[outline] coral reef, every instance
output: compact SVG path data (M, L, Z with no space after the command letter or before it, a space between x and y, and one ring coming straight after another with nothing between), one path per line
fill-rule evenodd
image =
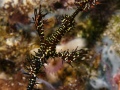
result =
M0 90L53 90L119 90L120 86L119 81L119 64L120 60L119 53L120 55L119 44L119 37L120 39L119 30L119 21L120 17L119 13L120 5L120 0L0 0L0 62Z

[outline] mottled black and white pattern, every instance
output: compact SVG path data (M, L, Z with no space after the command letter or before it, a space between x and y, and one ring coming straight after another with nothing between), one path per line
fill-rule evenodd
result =
M71 65L71 61L72 62L78 59L79 58L81 60L87 60L92 58L92 56L90 54L88 49L82 49L78 50L76 49L71 52L68 51L70 50L67 50L63 52L59 52L57 53L55 49L56 49L56 46L61 39L64 35L72 30L73 30L75 22L74 19L79 12L82 11L90 9L92 5L93 6L96 5L97 0L82 0L78 2L77 3L77 8L76 10L71 16L67 15L63 16L63 18L61 22L61 25L58 30L57 30L51 34L51 36L46 38L45 40L44 35L44 21L45 23L44 16L47 14L42 14L41 7L40 5L39 11L38 13L36 8L34 11L34 13L35 17L33 19L35 23L36 29L40 38L40 48L39 48L37 53L35 53L35 55L28 56L27 61L29 62L29 66L26 66L28 70L28 74L30 77L28 85L27 90L33 90L34 86L36 83L37 74L40 72L40 68L47 62L48 58L62 57L60 58L64 61L62 62L66 62Z

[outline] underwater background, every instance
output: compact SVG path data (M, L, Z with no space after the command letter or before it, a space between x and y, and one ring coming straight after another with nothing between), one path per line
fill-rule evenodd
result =
M56 46L56 52L61 52L67 50L71 52L77 48L78 49L89 48L90 50L88 57L92 54L92 58L88 60L84 60L84 57L82 58L83 60L78 59L70 64L62 62L61 57L49 58L42 68L41 72L37 75L38 79L35 80L39 83L35 85L35 90L120 90L120 0L92 0L93 1L99 1L99 4L90 9L79 13L75 18L75 22L74 29L64 35L60 41ZM58 29L61 24L61 20L64 15L71 15L76 9L74 3L77 1L88 1L86 0L0 0L0 90L26 90L28 83L29 75L25 74L26 69L28 62L26 62L26 59L29 54L35 55L39 48L41 43L32 17L34 17L34 9L39 7L41 4L42 12L48 14L44 18L48 21L44 23L44 36L45 38L49 37L52 33Z

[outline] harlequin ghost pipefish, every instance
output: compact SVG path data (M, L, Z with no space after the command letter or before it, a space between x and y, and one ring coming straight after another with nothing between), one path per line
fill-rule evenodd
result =
M57 57L61 57L62 60L67 63L71 65L71 63L79 58L81 60L87 60L92 58L92 55L90 55L89 50L90 49L82 49L78 50L76 49L71 52L68 51L70 50L67 50L63 52L56 52L56 46L64 35L74 29L75 23L74 19L79 12L86 11L90 9L94 6L98 4L98 0L79 0L81 1L76 1L75 4L78 7L72 15L67 15L63 16L63 18L61 22L61 26L54 32L50 36L45 39L44 36L44 25L46 20L43 18L48 14L42 14L41 5L38 12L36 8L34 11L34 18L33 18L35 25L37 31L39 36L40 42L40 48L37 50L39 51L34 54L36 55L31 55L26 58L26 59L29 63L29 66L26 66L27 70L28 70L27 74L30 76L27 88L27 90L33 90L34 86L37 82L36 81L38 72L39 74L40 72L41 67L43 67L46 62L47 62L48 58L52 57L53 58Z

